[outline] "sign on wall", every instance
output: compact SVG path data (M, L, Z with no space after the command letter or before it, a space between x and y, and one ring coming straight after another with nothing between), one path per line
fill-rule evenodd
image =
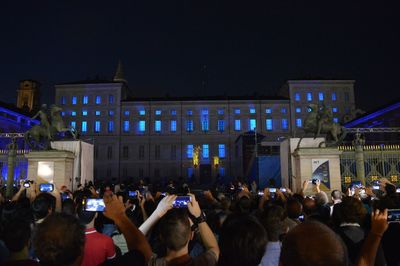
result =
M319 179L321 182L322 189L327 188L325 189L330 189L330 184L329 165L329 159L312 159L312 179Z

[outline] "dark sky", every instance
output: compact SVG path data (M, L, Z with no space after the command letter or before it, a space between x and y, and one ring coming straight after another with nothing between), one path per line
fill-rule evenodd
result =
M383 1L375 1L369 5L362 1L346 1L345 5L337 1L267 1L169 0L159 1L145 0L115 1L52 0L48 1L2 1L0 9L0 82L2 89L0 101L15 102L16 90L20 79L37 79L43 84L43 101L53 102L54 84L96 77L112 78L119 58L124 63L126 78L133 93L138 96L164 96L167 92L172 96L201 95L240 95L257 93L271 95L288 79L315 77L356 79L356 100L359 107L369 110L392 101L400 96L398 81L400 65L400 45L398 8ZM208 88L201 90L201 80L207 77ZM201 71L205 64L208 71Z

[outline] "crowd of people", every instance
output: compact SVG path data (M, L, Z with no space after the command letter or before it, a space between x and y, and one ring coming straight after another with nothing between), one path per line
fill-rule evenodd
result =
M265 188L259 191L255 183L250 184L235 182L228 185L215 185L207 190L190 187L184 183L171 182L165 186L155 185L141 181L136 184L92 184L82 185L75 191L69 191L66 187L55 184L50 190L40 192L39 185L31 181L22 181L11 199L4 198L4 187L0 194L0 265L32 265L57 266L80 265L84 266L107 265L233 265L262 266L277 265L400 265L400 256L396 244L400 236L400 211L400 197L395 185L385 179L381 179L378 187L350 186L346 193L336 190L328 194L320 190L320 182L305 181L300 191L293 192L286 188Z

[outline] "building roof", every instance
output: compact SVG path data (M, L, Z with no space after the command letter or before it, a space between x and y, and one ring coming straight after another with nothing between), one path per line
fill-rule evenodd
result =
M69 85L86 84L98 84L115 83L121 83L121 81L115 81L98 77L92 78L94 79L89 78L85 80L81 80L69 82L65 82L56 84L57 85Z
M126 102L151 101L211 101L215 100L215 101L238 100L290 100L286 97L278 96L269 96L259 95L247 96L249 95L241 96L233 96L222 95L218 96L192 96L172 97L168 96L162 97L131 97L123 101Z
M16 113L18 113L25 116L30 117L34 115L32 112L27 112L27 111L16 107L14 104L6 103L0 101L0 107L7 109Z

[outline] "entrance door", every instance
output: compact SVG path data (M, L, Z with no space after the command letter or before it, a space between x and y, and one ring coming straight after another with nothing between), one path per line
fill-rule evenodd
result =
M211 173L212 175L211 168L211 164L201 164L200 167L200 183L205 184L211 183L212 182L212 178Z

